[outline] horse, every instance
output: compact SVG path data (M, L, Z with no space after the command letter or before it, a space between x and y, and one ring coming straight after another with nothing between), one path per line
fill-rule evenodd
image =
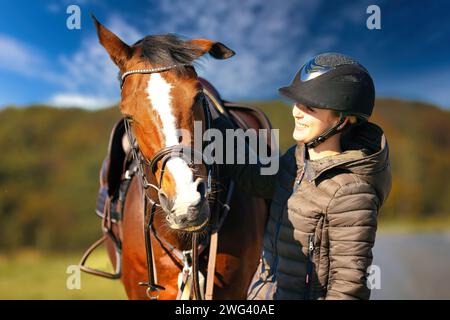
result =
M208 129L208 115L204 106L205 100L203 94L204 85L197 74L192 62L206 54L218 59L227 59L234 55L233 51L220 42L204 39L185 40L172 34L147 36L132 45L127 44L92 16L100 43L118 68L121 80L121 98L119 106L125 122L129 145L141 161L137 167L137 173L130 178L123 207L122 221L108 229L112 236L105 238L110 259L115 268L121 263L120 277L129 299L141 299L156 298L165 300L179 298L180 286L179 277L183 270L183 262L174 252L184 252L191 247L193 239L198 236L201 241L208 237L218 201L226 190L220 183L221 164L217 166L211 177L211 168L203 162L192 164L178 153L167 153L180 146L191 151L195 120L202 120L202 131ZM236 189L229 200L229 211L218 234L213 285L214 299L245 299L251 281L260 259L264 230L268 214L268 204L266 200L248 195ZM208 256L205 249L198 257L198 269L204 276L207 272ZM190 134L179 137L174 132L181 128ZM151 296L147 287L152 286L157 289L157 295ZM117 243L120 243L121 259L117 253Z

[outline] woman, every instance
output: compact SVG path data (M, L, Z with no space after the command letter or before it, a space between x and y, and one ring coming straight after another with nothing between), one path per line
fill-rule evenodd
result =
M367 285L367 270L372 262L372 248L374 244L377 225L377 215L391 188L391 178L388 147L383 131L376 125L368 121L373 109L375 96L373 82L367 70L356 61L344 55L333 53L326 53L317 56L305 64L297 74L290 86L280 89L280 93L294 101L293 114L295 125L293 136L297 144L287 151L280 160L280 169L276 176L262 176L257 165L226 166L228 170L240 189L248 193L272 199L269 218L265 232L262 258L248 291L248 299L369 299L370 291Z

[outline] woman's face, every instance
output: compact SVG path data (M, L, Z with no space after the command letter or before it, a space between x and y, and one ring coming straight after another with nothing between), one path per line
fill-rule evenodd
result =
M325 131L338 123L339 119L333 111L325 109L314 108L310 108L298 103L293 106L293 116L295 120L295 128L293 133L293 137L297 142L302 143L307 143L311 141L316 138Z

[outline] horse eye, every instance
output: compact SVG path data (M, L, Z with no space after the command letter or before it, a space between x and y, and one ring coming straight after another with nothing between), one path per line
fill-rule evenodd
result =
M195 95L194 100L196 103L202 101L204 97L204 93L201 91L199 92Z

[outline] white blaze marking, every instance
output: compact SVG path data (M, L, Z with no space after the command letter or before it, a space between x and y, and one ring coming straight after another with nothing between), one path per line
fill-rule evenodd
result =
M172 99L170 93L172 87L159 73L150 74L150 78L148 82L147 92L153 108L159 115L162 122L162 129L165 141L165 147L171 146L179 144L177 135L176 120L172 111ZM193 180L193 175L186 162L179 158L173 158L168 161L166 165L175 180L176 186L175 208L179 204L183 204L188 205L198 201L200 194L196 191L196 187Z

